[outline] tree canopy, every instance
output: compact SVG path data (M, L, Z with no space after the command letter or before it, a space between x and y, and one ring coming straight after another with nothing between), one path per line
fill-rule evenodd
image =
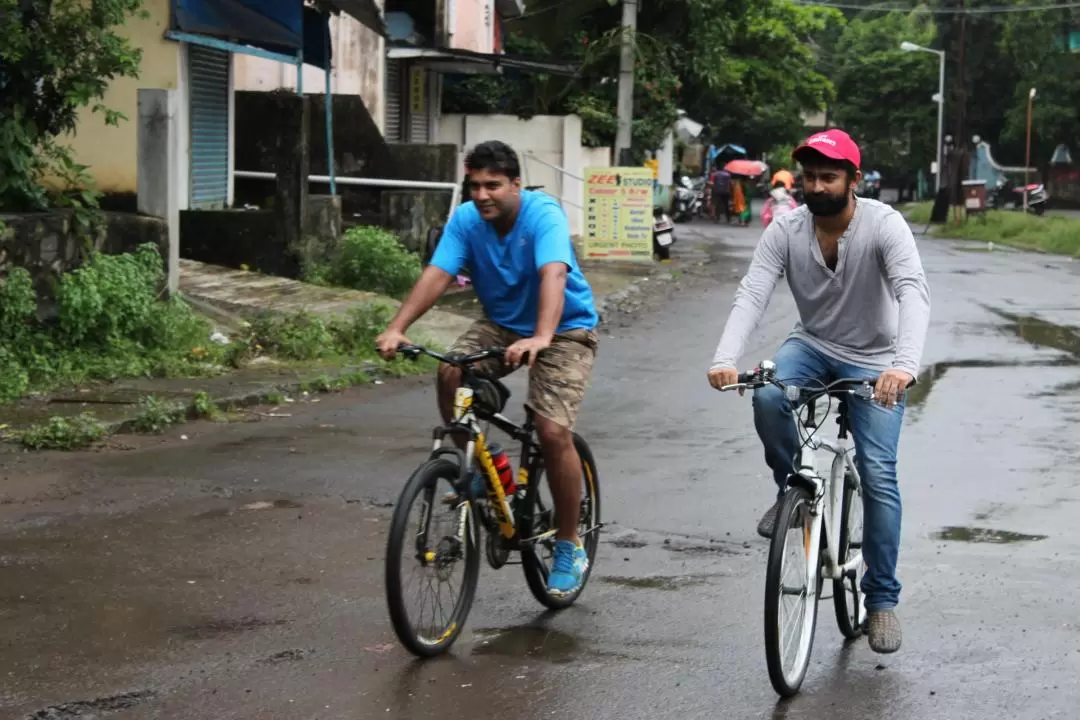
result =
M963 15L956 0L927 0L908 11L883 11L871 0L848 0L844 11L785 0L650 0L641 5L638 21L633 143L638 152L657 147L680 109L707 126L706 141L742 143L753 155L794 144L806 133L804 115L827 108L829 121L852 132L863 145L868 162L904 174L927 168L936 153L938 60L933 54L900 51L902 40L946 51L945 134L980 135L995 145L995 157L1009 164L1022 163L1029 87L1038 87L1033 126L1033 157L1048 157L1059 142L1075 145L1080 141L1080 54L1068 52L1063 40L1070 30L1080 32L1080 11L1069 8L1047 10L1045 0L965 0ZM582 69L577 79L522 75L473 79L453 83L446 94L446 111L529 115L574 112L582 116L587 144L610 145L614 142L621 8L617 0L539 0L521 20L508 23L507 50L540 58L579 61ZM999 12L1007 4L1042 7L1034 12ZM961 34L963 38L963 74L960 70Z
M75 132L79 108L89 106L101 114L105 123L116 124L125 118L100 103L113 77L137 75L142 52L116 31L141 8L142 0L0 0L0 135L0 209L11 211L40 210L52 204L74 204L77 208L96 205L96 195L90 188L91 180L61 141L63 136ZM49 195L44 181L51 175L79 188L77 195Z

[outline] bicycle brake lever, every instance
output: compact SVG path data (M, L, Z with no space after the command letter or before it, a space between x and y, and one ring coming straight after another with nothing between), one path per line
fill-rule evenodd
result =
M872 400L874 397L874 386L867 384L863 384L851 389L850 392L857 397L866 400Z

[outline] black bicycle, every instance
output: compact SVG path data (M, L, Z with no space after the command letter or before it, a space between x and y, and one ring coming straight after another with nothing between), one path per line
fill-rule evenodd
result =
M487 529L485 555L492 568L521 563L529 589L540 603L553 610L572 605L582 593L595 562L600 530L600 495L595 459L585 440L575 433L573 440L582 463L582 496L578 529L590 562L580 588L573 594L554 596L547 589L558 525L553 503L540 495L544 466L530 410L521 427L502 415L511 394L503 383L472 368L478 362L504 356L506 348L495 347L467 355L445 355L414 344L398 349L406 357L429 356L462 370L462 386L456 391L452 422L434 429L432 454L412 475L402 491L392 518L385 565L385 581L389 613L396 634L408 651L425 658L445 653L460 635L474 599L480 564L481 529ZM517 477L502 451L493 453L482 423L494 425L522 446ZM486 485L486 497L470 499L473 463L478 463ZM406 601L415 578L422 593L418 607L409 608ZM444 442L455 435L465 438L465 450ZM440 524L435 514L445 509L445 524ZM515 563L509 558L516 551L521 559ZM460 570L460 580L452 580Z

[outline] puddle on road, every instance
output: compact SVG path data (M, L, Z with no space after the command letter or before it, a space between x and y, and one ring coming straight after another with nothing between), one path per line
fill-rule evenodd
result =
M248 617L237 620L213 619L204 622L170 627L168 633L192 640L206 639L224 635L228 635L286 624L284 620L270 620L254 617Z
M1007 321L1006 329L1021 339L1036 347L1044 347L1058 350L1077 357L1074 362L1080 361L1080 332L1073 328L1055 323L1030 315L1020 315L993 308L988 308L993 312Z
M598 579L603 583L633 589L653 589L667 591L672 591L688 587L704 584L706 580L704 576L662 576L640 577L614 576L605 576Z
M1039 398L1054 397L1065 394L1074 394L1080 391L1080 380L1062 383L1050 389L1034 393L1033 397Z
M240 508L244 510L283 509L295 509L303 507L300 503L291 500L283 499L271 501L256 501L245 505Z
M946 361L932 364L923 368L918 377L916 385L909 389L906 394L906 407L910 409L924 405L934 386L950 369L1038 367L1059 366L1070 366L1080 363L1080 357L1076 358L1065 357L1061 359L1046 361L984 360L973 359L969 360ZM1057 388L1052 394L1056 394L1060 392L1080 390L1080 380Z
M683 553L689 555L707 555L711 554L734 555L745 555L747 550L751 549L751 543L745 542L740 546L727 541L711 540L707 543L699 543L676 540L665 539L663 548L670 552Z
M474 632L483 639L472 650L473 655L494 655L519 658L537 658L560 664L572 662L582 654L582 647L580 641L572 635L556 630L533 626L479 629Z
M103 713L112 713L132 708L156 698L156 693L149 691L139 691L81 701L76 701L50 706L37 711L27 716L27 720L72 720L98 718Z
M216 508L196 514L192 516L192 520L208 520L224 518L232 515L233 511L229 508Z
M1029 534L985 528L962 526L948 526L933 534L932 538L940 540L976 543L1007 544L1042 540L1049 537L1045 535Z

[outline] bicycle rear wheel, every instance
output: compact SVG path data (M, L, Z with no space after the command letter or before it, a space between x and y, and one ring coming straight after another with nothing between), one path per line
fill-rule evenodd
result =
M798 692L808 668L816 624L820 583L820 534L814 535L811 512L811 496L800 488L791 487L786 493L778 511L767 565L764 621L766 658L770 680L777 693L784 697L790 697Z
M833 581L833 596L837 622L842 635L849 640L854 640L863 634L867 617L860 585L865 569L865 563L862 559L863 515L863 503L861 489L851 472L845 468L843 476L843 487L837 563L844 564L857 555L859 559L858 565L845 573L844 577Z
M583 592L593 569L599 543L600 497L598 475L593 454L584 439L574 434L574 444L581 460L583 479L583 493L578 527L588 559L588 567L582 579L582 586L573 594L556 597L548 592L547 585L553 559L555 539L554 531L559 527L553 504L544 500L540 493L543 471L534 471L529 478L530 488L526 496L527 510L522 513L521 536L528 539L551 531L550 536L527 547L523 547L521 552L522 564L528 587L538 602L550 609L563 609L573 604Z
M453 483L458 475L458 465L444 458L429 460L415 472L403 489L392 518L385 563L385 582L387 603L392 624L398 638L409 651L420 657L432 657L446 652L460 634L474 599L480 563L478 528L471 505L465 502L450 508L441 502L446 490L454 490ZM415 585L422 594L418 606L411 609L409 589ZM449 522L439 522L435 514L441 511L447 512ZM459 569L461 578L455 581L454 576ZM439 489L440 480L447 486Z

